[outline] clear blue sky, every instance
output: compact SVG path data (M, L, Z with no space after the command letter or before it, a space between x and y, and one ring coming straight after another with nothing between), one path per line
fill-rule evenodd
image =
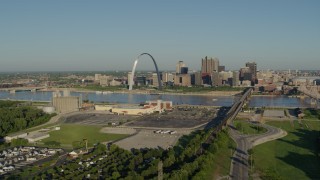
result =
M161 0L157 1L153 0L121 0L117 1L79 0L19 0L0 0L0 72L11 71L36 71L113 70L127 70L131 69L135 57L141 53L147 52L154 56L161 70L175 69L175 65L178 60L183 60L192 69L200 69L201 59L206 56L220 58L220 64L225 65L227 69L238 69L248 61L256 61L259 69L320 69L320 0L247 0L213 1ZM153 63L145 56L139 61L138 69L153 69Z

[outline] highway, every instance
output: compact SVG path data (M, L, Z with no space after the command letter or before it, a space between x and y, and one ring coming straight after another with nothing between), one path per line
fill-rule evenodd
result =
M264 124L255 124L267 129L267 132L262 134L256 135L244 135L242 134L233 127L231 127L229 133L232 138L236 143L237 147L233 155L231 165L230 171L230 175L231 179L236 180L244 180L249 179L249 169L250 167L248 162L249 158L248 154L248 150L257 145L273 140L286 136L286 132L281 129L271 126Z
M229 133L231 137L236 143L237 147L233 155L231 163L230 174L230 178L236 180L240 180L249 179L249 169L250 167L248 163L248 150L254 146L269 141L286 136L286 132L278 128L273 127L265 124L256 124L263 127L267 129L267 133L256 135L245 135L241 134L235 129L233 125L233 121L249 98L253 89L249 87L245 92L238 101L234 102L231 108L219 109L222 113L215 118L212 122L208 123L207 128L216 127L215 133L219 132L223 126L229 125L230 127ZM257 123L257 116L253 116L251 119Z

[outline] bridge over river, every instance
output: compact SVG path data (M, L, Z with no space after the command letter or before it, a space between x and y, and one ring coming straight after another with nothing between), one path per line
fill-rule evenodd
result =
M299 85L298 91L299 91L305 95L310 97L311 99L311 104L315 104L317 105L320 99L320 94L319 92L320 86L311 86L301 85L300 87Z
M47 89L47 87L13 87L11 88L0 88L0 91L9 91L11 93L26 91L36 92L36 91L44 89Z

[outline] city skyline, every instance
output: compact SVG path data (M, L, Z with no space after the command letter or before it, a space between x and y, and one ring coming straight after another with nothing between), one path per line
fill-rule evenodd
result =
M176 64L180 60L184 61L191 70L201 70L201 59L206 56L218 58L227 70L234 70L245 66L245 63L255 61L258 65L258 69L283 69L316 70L320 55L319 49L320 45L320 25L318 21L320 2L316 1L282 1L259 2L255 1L229 2L203 1L196 3L177 1L173 2L169 1L153 2L146 1L130 2L113 2L95 1L91 2L81 1L74 2L70 1L6 1L0 2L0 21L2 25L0 31L0 72L21 71L93 71L130 70L136 57L143 52L150 53L156 60L161 71L174 69ZM154 67L149 60L142 58L137 70L150 70Z

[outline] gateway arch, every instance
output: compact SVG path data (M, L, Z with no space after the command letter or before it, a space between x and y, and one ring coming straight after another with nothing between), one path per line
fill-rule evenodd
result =
M160 75L158 68L158 67L154 58L148 53L143 53L139 55L134 62L133 68L132 70L132 74L129 80L129 90L133 90L132 89L134 82L133 80L135 72L136 67L140 57L144 55L148 55L153 61L156 71L158 80L158 85L159 83L158 89L161 90L162 88L161 82Z

